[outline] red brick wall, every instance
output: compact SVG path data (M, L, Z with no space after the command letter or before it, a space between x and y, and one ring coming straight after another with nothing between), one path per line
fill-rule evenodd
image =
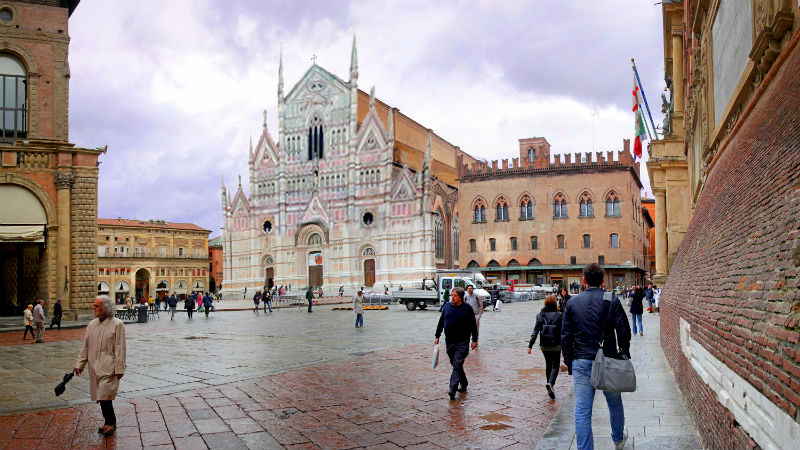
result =
M661 300L661 342L689 409L695 418L705 449L753 449L756 444L717 400L716 395L698 376L682 353L679 338L679 316L690 323L693 338L792 417L797 417L800 406L800 336L798 324L800 296L800 139L800 78L796 75L800 66L800 45L796 45L709 175L693 217L670 272Z

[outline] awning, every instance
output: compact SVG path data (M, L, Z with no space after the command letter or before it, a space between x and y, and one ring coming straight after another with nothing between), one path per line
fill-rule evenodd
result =
M40 243L44 243L44 225L0 225L0 242L17 242Z
M504 266L492 267L472 267L467 269L477 272L513 271L525 270L532 271L555 270L582 270L585 265L538 265L534 266ZM601 265L605 269L618 269L643 270L639 267L632 265Z

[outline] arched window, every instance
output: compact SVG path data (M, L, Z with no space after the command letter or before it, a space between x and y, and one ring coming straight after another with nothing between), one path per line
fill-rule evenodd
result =
M487 265L488 268L498 268L500 267L499 263L495 260L491 260Z
M480 198L475 200L473 209L474 211L474 223L486 223L486 203Z
M436 260L444 260L444 231L442 213L438 210L434 213L433 222L434 229L435 251L435 256Z
M610 244L611 248L619 248L619 238L618 234L614 233L610 235Z
M468 263L467 268L476 268L480 267L478 262L474 260L473 260Z
M530 260L529 261L527 265L530 266L539 266L543 264L536 258L534 258Z
M589 234L584 234L583 237L583 248L591 248L591 235Z
M528 160L532 162L536 157L536 150L534 147L530 147L528 150Z
M523 220L533 220L533 203L530 196L526 192L523 196L520 202L520 218Z
M489 239L490 251L496 251L496 241L494 238L491 238Z
M563 235L557 235L557 248L562 249L566 248L565 247L565 236Z
M584 192L580 198L580 210L579 217L593 217L593 206L591 197L588 192Z
M0 140L11 141L17 138L25 138L27 129L25 112L26 108L26 70L22 63L15 57L6 53L0 53L0 101Z
M459 257L459 232L458 215L454 216L452 231L452 235L453 257L454 261L458 261Z
M362 253L362 256L375 256L376 253L375 252L374 248L370 247L368 247L364 249Z
M621 216L620 209L620 203L619 198L615 192L610 192L606 198L606 216Z
M554 197L553 204L554 211L553 216L555 218L567 218L567 200L563 194L559 193Z
M323 127L322 120L316 115L312 120L308 130L308 159L310 160L323 158L324 139L323 136Z
M509 221L508 208L508 203L506 199L502 196L497 200L496 207L496 221Z

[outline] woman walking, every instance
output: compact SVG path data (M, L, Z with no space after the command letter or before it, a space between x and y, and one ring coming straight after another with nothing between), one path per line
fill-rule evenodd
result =
M567 303L571 297L566 288L562 287L559 292L558 303L558 310L562 312L564 311Z
M33 309L33 305L29 303L28 308L24 310L24 320L25 330L23 340L27 340L27 335L29 331L32 337L35 337L33 325L34 325L34 320L32 311Z
M643 301L645 294L641 286L635 286L631 298L631 303L630 308L632 327L633 335L637 334L637 321L638 323L638 332L640 336L643 336L642 314L643 314Z
M363 293L360 288L353 298L353 308L356 315L355 328L363 327Z
M184 303L185 308L189 319L192 319L195 303L191 296L186 296Z
M537 338L541 333L540 344L540 348L545 359L546 364L545 375L547 380L546 388L551 399L555 399L555 394L552 387L555 383L560 368L561 340L561 331L563 314L557 310L557 301L556 296L551 294L546 297L544 306L537 316L536 323L529 342L527 352L531 355L531 350Z

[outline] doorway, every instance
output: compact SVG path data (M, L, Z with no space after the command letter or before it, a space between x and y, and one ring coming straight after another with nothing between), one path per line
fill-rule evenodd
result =
M274 267L270 267L266 269L265 280L265 286L269 289L271 289L274 285Z
M308 280L310 287L321 287L323 284L323 261L321 252L313 252L309 253Z
M363 262L364 276L364 282L365 286L370 287L374 286L375 282L375 259L368 259Z
M149 299L150 294L149 287L150 275L147 269L142 268L138 270L135 274L135 293L137 302L141 301L142 298Z

